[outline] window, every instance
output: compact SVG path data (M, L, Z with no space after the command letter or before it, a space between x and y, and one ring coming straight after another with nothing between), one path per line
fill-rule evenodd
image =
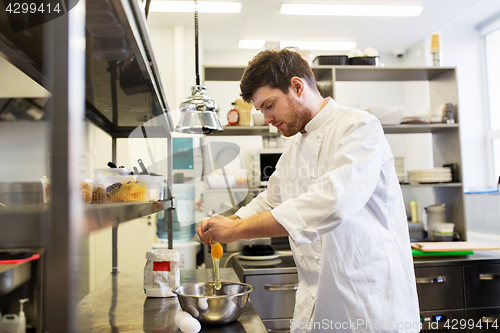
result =
M499 59L500 49L500 22L498 21L493 24L491 24L481 30L484 40L486 68L487 90L488 99L489 129L487 135L488 145L490 149L493 174L495 180L499 179L500 175L500 63Z

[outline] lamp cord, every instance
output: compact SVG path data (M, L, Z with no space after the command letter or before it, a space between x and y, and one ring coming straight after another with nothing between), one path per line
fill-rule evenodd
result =
M196 85L200 86L201 82L199 72L199 46L198 39L199 41L198 24L198 0L194 0L195 4L195 13L194 17L195 21L195 61Z
M147 20L148 18L150 8L151 0L146 0L145 9L145 16Z

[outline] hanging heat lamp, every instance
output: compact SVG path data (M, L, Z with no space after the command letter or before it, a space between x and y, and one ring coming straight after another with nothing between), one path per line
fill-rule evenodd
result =
M195 61L196 85L191 88L192 95L180 104L181 115L178 123L175 129L176 132L202 134L206 134L223 131L217 116L218 106L206 93L207 88L201 85L201 82L199 72L199 45L198 40L199 36L198 29L198 0L195 0L195 13L194 17L195 21Z

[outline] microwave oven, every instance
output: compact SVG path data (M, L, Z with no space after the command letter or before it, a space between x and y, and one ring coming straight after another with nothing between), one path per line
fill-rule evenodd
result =
M268 181L273 172L275 171L277 163L283 152L283 148L265 148L259 150L256 155L255 159L257 168L257 172L256 179L258 183L258 186L268 186Z

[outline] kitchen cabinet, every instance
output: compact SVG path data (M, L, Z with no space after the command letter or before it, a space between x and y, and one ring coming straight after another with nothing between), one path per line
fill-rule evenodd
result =
M51 204L21 204L0 209L0 248L44 248L41 294L49 296L43 300L43 326L34 327L36 331L71 332L75 329L75 311L79 278L78 265L82 239L92 231L111 226L113 230L113 266L116 270L117 228L119 224L164 210L171 212L170 201L135 203L85 204L81 202L79 165L83 147L82 137L85 118L110 135L113 143L113 155L110 160L116 161L116 139L129 137L139 130L141 138L156 137L169 139L173 127L145 21L145 16L139 2L132 0L69 2L66 7L72 9L56 19L30 28L23 33L15 33L9 23L14 17L8 17L4 5L0 3L0 51L8 61L50 92L51 96L46 112L46 121L50 128L47 138L51 183ZM12 137L7 144L15 145L17 137ZM17 16L22 20L30 20L25 16ZM28 316L28 325L33 324Z
M250 294L250 298L262 319L265 326L271 332L289 332L290 322L292 318L295 305L295 296L298 285L298 273L291 253L287 255L282 254L279 259L263 260L261 261L245 260L238 258L234 259L233 267L240 281L253 285L256 289Z
M447 183L422 184L418 183L402 183L401 186L405 202L415 199L424 202L431 200L430 204L446 204L447 209L446 214L447 222L455 223L455 229L459 234L462 240L466 240L466 226L464 193L462 173L460 134L460 118L458 100L456 69L449 67L391 67L355 66L317 66L312 67L319 89L323 96L332 96L335 100L338 89L337 83L348 82L354 84L359 84L367 82L380 83L404 83L421 82L426 83L426 92L431 108L435 108L447 103L452 103L454 107L454 115L455 123L451 124L440 123L418 124L383 125L384 132L388 135L395 134L430 134L432 143L432 155L430 159L433 167L441 167L446 164L456 163L458 168L455 181ZM210 83L218 81L239 81L246 67L204 66L205 85L210 88ZM237 126L217 135L263 135L268 133L265 129ZM388 91L387 94L394 94L394 91Z
M430 268L415 268L415 276L418 289L419 299L419 306L422 311L430 310L453 309L462 308L464 299L462 288L463 283L461 269L460 267L434 267ZM436 294L443 295L448 295L445 297L434 298Z
M476 254L461 257L423 258L414 258L415 273L423 328L422 332L473 332L498 331L500 324L500 257L497 251L476 251Z

